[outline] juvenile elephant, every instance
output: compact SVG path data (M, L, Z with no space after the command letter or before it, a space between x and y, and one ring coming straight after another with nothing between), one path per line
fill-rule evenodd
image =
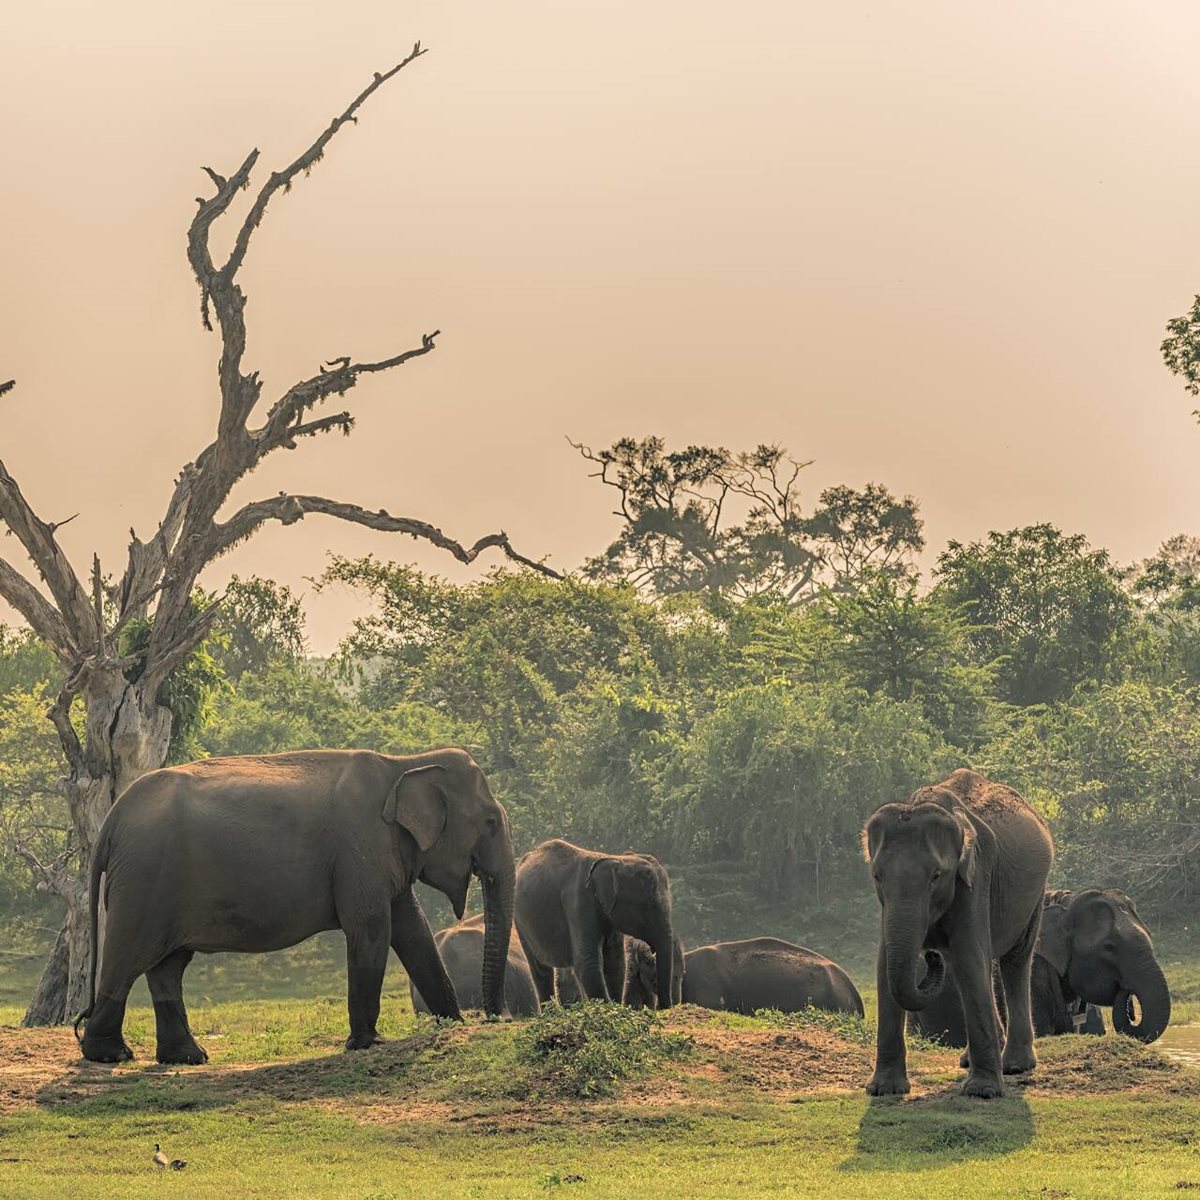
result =
M645 941L656 954L655 978L658 1007L667 1009L673 1002L673 938L670 884L664 867L654 856L629 853L612 855L584 849L555 838L527 853L518 863L515 900L517 929L541 1002L549 1001L554 991L554 968L571 968L583 994L589 998L620 999L625 991L625 934Z
M808 1006L863 1016L863 1002L853 982L839 965L813 951L779 939L765 937L746 940L723 942L697 948L684 955L683 1001L707 1008L751 1014L764 1007L792 1013Z
M910 1089L906 1070L905 1013L923 1011L942 990L949 962L961 992L967 1035L969 1073L962 1089L966 1095L987 1098L1002 1095L1002 1073L1025 1073L1036 1065L1030 1007L1030 971L1042 913L1042 897L1053 856L1051 835L1039 815L1012 789L968 770L957 770L939 785L919 789L907 802L885 804L869 818L863 832L863 846L882 911L877 971L879 1015L875 1072L866 1089L871 1095L906 1094ZM1001 1026L992 987L992 961L998 961L1008 1016L1007 1036L1001 1053Z
M657 1008L657 971L656 956L647 943L637 938L627 937L625 941L625 984L622 1000L624 1004L634 1008ZM672 1002L677 1005L683 1001L684 962L685 958L683 940L676 934L673 939L672 962Z
M657 977L656 956L646 943L637 938L625 937L625 964L624 987L621 997L622 1003L634 1008L657 1008ZM573 969L559 968L554 971L556 993L560 1004L576 1003L584 998ZM684 949L682 939L676 934L673 944L673 971L672 992L674 1005L681 1003L684 968Z
M480 983L485 941L485 928L483 915L477 915L440 931L434 935L434 940L454 988L460 1006L465 1009L484 1008ZM508 948L504 990L504 1007L512 1017L534 1016L540 1012L540 1005L526 959L518 943L513 940ZM431 1012L415 982L410 979L410 992L414 1012Z
M497 1015L503 1007L505 968L513 914L514 863L507 817L471 756L454 749L401 757L358 751L319 751L202 761L148 773L129 787L108 813L97 838L91 876L91 1002L75 1025L87 1020L82 1053L93 1061L118 1061L133 1057L121 1034L127 995L134 980L145 972L156 1012L158 1061L200 1063L208 1057L190 1033L182 993L182 975L195 952L277 950L297 943L319 931L340 928L346 933L351 1050L379 1041L376 1025L389 944L436 1013L459 1018L459 1004L412 886L418 878L444 893L461 916L472 874L482 880L486 919L481 987L486 1011ZM97 981L96 956L101 876L106 903L105 937Z
M1031 989L1033 1025L1038 1036L1078 1032L1104 1034L1106 1025L1098 1008L1111 1006L1114 1027L1120 1032L1149 1043L1159 1038L1170 1020L1171 1000L1165 977L1153 951L1151 937L1128 896L1116 890L1087 889L1078 891L1057 890L1045 892L1040 935L1033 964ZM951 1045L966 1046L961 1004L951 980L941 996L926 1009L909 1018L918 1029ZM1141 1020L1133 1021L1130 1002L1136 998Z

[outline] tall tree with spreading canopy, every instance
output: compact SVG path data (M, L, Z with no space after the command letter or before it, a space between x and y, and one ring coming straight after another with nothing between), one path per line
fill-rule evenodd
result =
M900 500L880 484L869 484L861 491L843 485L823 490L814 512L803 513L797 479L807 463L794 460L779 446L762 444L750 451L732 452L722 447L694 446L668 452L662 438L652 436L639 440L627 437L600 451L572 442L583 458L598 468L592 475L618 493L621 530L608 548L585 565L584 572L594 579L630 581L641 590L658 596L689 592L721 594L742 598L776 594L791 604L805 603L826 589L847 590L867 575L911 573L914 555L925 546L917 503L910 496Z
M355 420L349 411L315 415L326 400L349 392L364 378L391 370L433 351L439 331L428 332L412 348L375 360L336 356L260 409L262 384L257 371L246 369L246 298L237 278L270 203L321 160L330 143L378 89L425 53L418 43L402 61L370 82L298 158L263 182L239 226L227 257L214 256L209 235L249 182L260 153L253 149L230 176L204 167L214 191L199 204L188 230L186 255L200 290L202 327L219 333L221 350L217 372L220 406L213 440L181 470L156 532L145 541L132 532L121 574L109 579L94 556L89 575L78 572L55 539L59 524L39 517L6 467L0 461L0 519L31 561L41 585L6 558L0 558L0 593L58 658L61 679L49 714L68 765L64 788L72 819L66 851L45 862L26 846L29 868L66 904L66 919L25 1019L29 1025L61 1022L85 1006L89 963L87 874L99 826L118 795L138 776L165 764L171 743L172 722L167 683L203 643L219 611L216 603L197 602L197 582L204 568L271 521L291 526L311 513L425 540L467 564L494 547L516 562L554 576L555 571L516 552L503 532L488 534L467 547L428 522L321 496L282 493L252 502L222 518L221 512L234 486L275 451L295 449L302 440L334 431L349 435Z

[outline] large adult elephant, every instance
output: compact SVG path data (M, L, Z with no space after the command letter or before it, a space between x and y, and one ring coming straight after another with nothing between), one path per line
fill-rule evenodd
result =
M483 915L479 914L440 931L434 935L434 940L455 990L459 1005L465 1009L479 1009L484 1007L481 985L481 971L485 947L485 924ZM518 942L512 940L508 948L504 990L504 1007L512 1017L536 1016L541 1010L528 964ZM410 992L414 1011L428 1013L432 1011L414 980L410 979Z
M866 1089L872 1095L904 1094L910 1090L906 1069L905 1012L921 1012L942 991L949 962L960 988L967 1033L969 1073L962 1089L966 1095L987 1098L1002 1095L1002 1073L1028 1072L1036 1065L1030 1004L1031 963L1041 921L1043 891L1054 853L1050 833L1039 815L1012 789L968 770L957 770L939 785L919 789L907 802L885 804L869 818L863 832L863 846L883 913L877 967L879 1015L875 1072ZM992 987L992 961L998 961L1008 1016L1007 1036L1001 1054L1001 1026Z
M473 759L461 750L441 750L403 758L360 751L321 751L208 760L151 772L129 786L110 811L98 835L91 877L93 971L87 1021L82 1054L93 1061L119 1061L133 1056L121 1035L127 995L135 979L145 972L155 1008L159 1062L201 1063L208 1058L190 1032L182 994L182 975L195 952L278 950L324 930L341 928L347 937L349 1050L379 1041L376 1026L389 944L436 1013L457 1019L460 1007L412 885L418 878L444 893L461 917L472 873L481 878L487 923L481 990L488 1013L500 1014L513 911L514 861L507 817ZM101 876L107 912L98 981L95 968Z
M1091 888L1078 891L1058 890L1045 892L1041 929L1033 964L1031 990L1033 1023L1038 1037L1076 1032L1104 1034L1106 1025L1098 1009L1111 1006L1113 1025L1120 1032L1149 1043L1160 1037L1170 1020L1171 1000L1166 979L1154 953L1150 933L1137 914L1132 899L1117 890ZM911 1015L910 1022L921 1031L954 1046L966 1046L966 1033L958 993L949 981L941 996L922 1012ZM1140 1016L1131 1011L1135 999Z
M791 1013L810 1007L863 1016L863 1001L851 979L840 966L816 952L777 938L762 937L744 940L723 942L692 949L684 957L683 1001L704 1007L750 1014L765 1007Z
M544 842L521 858L517 868L515 904L517 930L542 1003L554 994L554 968L571 968L585 997L620 1000L625 989L625 934L645 941L656 955L656 995L659 1008L669 1008L673 1001L673 934L670 883L664 867L654 856L633 853L607 854L581 848L558 838Z

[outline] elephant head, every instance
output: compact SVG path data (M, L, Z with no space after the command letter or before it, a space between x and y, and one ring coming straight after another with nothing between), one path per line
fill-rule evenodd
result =
M946 788L932 787L919 790L909 802L882 805L869 819L862 833L863 849L882 908L881 953L885 956L887 985L895 1001L907 1011L922 1011L941 991L945 981L945 964L939 952L923 949L928 930L949 910L959 886L970 888L974 880L976 856L976 830L971 818Z
M1150 1043L1162 1035L1170 1020L1171 1000L1168 985L1153 950L1150 933L1137 914L1130 897L1116 890L1085 889L1078 892L1047 892L1038 951L1074 994L1091 1004L1111 1007L1116 1031ZM1133 1009L1134 998L1141 1013L1136 1020Z
M504 973L512 927L515 868L507 814L491 792L483 773L471 757L462 751L443 751L402 760L405 767L385 800L382 817L405 830L417 846L417 878L447 895L458 918L462 917L472 874L480 878L484 900L485 937L482 971L482 987L485 1011L496 1016L504 1008Z
M664 866L651 855L625 854L597 859L590 868L586 886L592 892L614 928L646 943L655 954L655 992L659 1008L666 1009L674 1003L674 940L670 884Z

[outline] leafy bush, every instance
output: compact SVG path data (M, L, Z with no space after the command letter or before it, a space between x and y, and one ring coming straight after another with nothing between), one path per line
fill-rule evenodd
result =
M693 1040L685 1035L666 1032L661 1019L652 1009L634 1010L613 1002L593 1000L565 1007L552 1002L518 1034L518 1052L523 1061L543 1069L554 1089L571 1095L589 1097L609 1094L621 1080L645 1076L655 1064L689 1054Z

